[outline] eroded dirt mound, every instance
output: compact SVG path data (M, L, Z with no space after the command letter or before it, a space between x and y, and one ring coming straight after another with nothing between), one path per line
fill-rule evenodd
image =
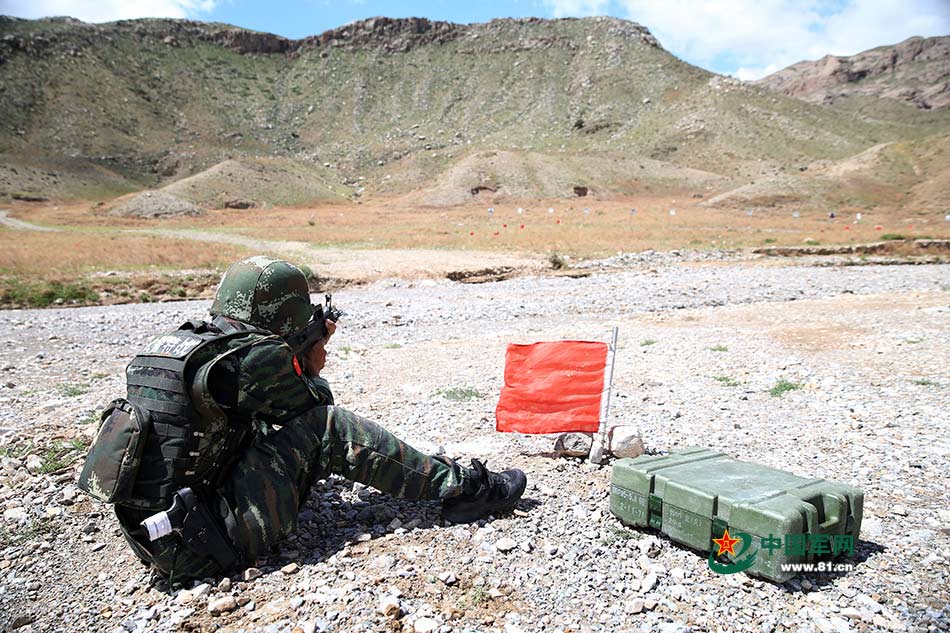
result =
M351 188L341 183L339 177L331 168L310 162L279 159L249 159L239 160L229 159L216 164L208 169L163 187L163 191L194 203L216 208L255 208L268 204L289 205L300 204L318 200L342 200L352 193Z
M651 186L676 188L689 187L705 187L719 184L722 178L712 173L683 167L647 158L626 158L613 156L544 154L535 152L501 151L478 151L470 154L450 167L439 176L434 184L408 196L409 201L428 206L443 206L465 204L476 200L489 202L507 199L542 198L565 198L594 196L629 195ZM404 186L405 173L394 181L393 187Z
M186 215L200 215L204 213L203 209L178 197L162 191L146 191L123 199L108 211L108 215L124 217L151 218L175 217Z

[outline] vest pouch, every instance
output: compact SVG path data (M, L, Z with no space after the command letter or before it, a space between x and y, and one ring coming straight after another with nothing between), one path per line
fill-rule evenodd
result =
M79 488L98 500L109 503L122 503L130 498L141 463L142 456L150 426L149 411L120 398L110 403L101 415L99 431L90 449L77 484Z

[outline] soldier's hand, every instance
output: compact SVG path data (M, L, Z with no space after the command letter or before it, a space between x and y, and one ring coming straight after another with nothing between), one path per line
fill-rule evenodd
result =
M331 336L336 332L337 326L336 322L326 318L325 322L325 326L327 331L326 340L328 341Z
M317 377L325 366L327 356L325 347L326 339L323 339L312 346L303 359L306 373L312 377Z

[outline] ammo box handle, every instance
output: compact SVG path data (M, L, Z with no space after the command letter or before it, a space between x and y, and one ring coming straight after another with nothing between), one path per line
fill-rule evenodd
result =
M821 495L825 516L825 521L821 522L818 527L822 533L826 533L846 521L849 513L847 498L839 494L826 492Z

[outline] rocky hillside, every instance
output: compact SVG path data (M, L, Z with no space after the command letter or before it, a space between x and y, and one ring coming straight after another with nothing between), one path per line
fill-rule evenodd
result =
M191 177L171 193L207 207L237 199L255 206L422 192L419 203L453 204L481 196L572 196L575 190L626 195L652 187L723 191L759 179L795 174L812 162L844 160L880 143L920 138L950 129L950 117L930 112L911 123L864 116L811 104L699 69L668 54L644 26L613 18L496 20L483 24L463 25L417 19L368 19L298 41L218 24L173 20L136 20L94 25L63 18L32 21L0 17L0 191L7 195L92 199L163 186Z
M838 98L856 95L890 98L911 103L921 109L950 108L950 36L927 38L913 37L893 46L882 46L848 57L826 56L816 61L803 61L761 79L757 83L785 95L801 98L816 103L834 103Z

